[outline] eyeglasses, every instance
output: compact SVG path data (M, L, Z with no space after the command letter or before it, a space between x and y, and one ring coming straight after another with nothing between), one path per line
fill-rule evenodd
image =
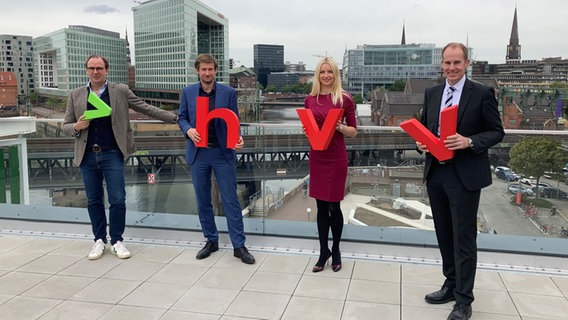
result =
M86 69L92 72L96 70L98 72L100 72L106 69L102 67L87 67Z

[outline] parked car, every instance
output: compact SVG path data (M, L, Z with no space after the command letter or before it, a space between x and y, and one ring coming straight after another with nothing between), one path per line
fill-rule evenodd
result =
M532 187L536 186L537 180L533 177L531 176L527 178L525 177L524 177L520 179L519 180L520 183L530 187L532 188Z
M497 167L495 170L496 177L502 180L509 181L509 182L513 181L517 181L519 179L518 175L509 168L507 167Z
M508 192L512 194L516 194L519 193L519 192L528 196L532 196L534 195L534 191L529 187L520 184L514 183L516 184L510 184L507 189L508 189Z
M510 171L512 170L508 167L502 166L497 166L496 168L495 166L494 172L497 173L500 171Z
M540 196L546 198L556 199L563 200L568 200L568 194L564 191L557 188L551 187L545 187L540 190Z
M543 189L543 188L547 188L554 187L550 184L545 182L539 182L538 185L538 189L539 191ZM536 192L537 186L536 184L531 187L536 194Z

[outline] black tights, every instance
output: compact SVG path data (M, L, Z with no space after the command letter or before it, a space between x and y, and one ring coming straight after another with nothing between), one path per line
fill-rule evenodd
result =
M317 226L319 235L320 251L320 256L318 261L318 265L323 265L329 256L328 240L329 234L329 229L331 228L333 238L332 249L333 261L338 262L333 264L339 264L338 259L340 260L340 256L339 245L341 238L344 220L340 206L340 202L329 202L316 199L317 205Z

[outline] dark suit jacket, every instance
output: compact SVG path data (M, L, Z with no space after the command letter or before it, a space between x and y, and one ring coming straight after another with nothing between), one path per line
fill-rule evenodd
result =
M166 111L148 104L139 98L124 84L119 84L108 81L107 91L109 89L110 102L110 106L112 110L111 119L114 136L119 148L125 159L135 151L135 145L133 139L129 118L129 108L149 116L167 123L175 123L176 115L172 112ZM87 102L89 91L87 85L73 90L69 95L64 123L64 131L66 135L74 136L74 131L73 126L79 118L87 110ZM74 163L80 166L84 154L87 142L88 130L81 130L75 141Z
M458 108L457 133L472 139L475 149L463 149L455 151L454 160L459 178L469 191L478 190L491 184L491 174L488 153L489 148L503 140L504 133L496 99L494 89L476 82L466 79ZM435 135L437 134L441 101L445 83L426 90L421 118L421 123ZM427 180L432 161L437 161L431 154L427 152L424 173L424 180Z
M186 162L192 165L199 150L194 143L187 135L187 130L196 127L196 99L199 95L200 82L188 86L183 89L180 104L178 123L181 130L187 139ZM226 85L215 82L215 109L220 108L225 108L229 109L239 116L237 104L236 91L232 88ZM216 118L212 120L215 121L216 135L221 149L226 160L232 164L236 164L236 151L233 149L226 148L227 138L227 125L223 119Z

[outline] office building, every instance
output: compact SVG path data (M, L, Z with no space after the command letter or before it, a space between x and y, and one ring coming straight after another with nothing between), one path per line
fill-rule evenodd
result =
M127 60L126 56L127 47L125 39L121 39L119 33L80 25L70 25L69 27L55 31L39 37L33 40L34 54L34 76L37 93L44 96L67 97L69 92L78 87L85 85L88 80L85 69L85 59L94 53L105 57L109 60L109 71L108 80L119 83L127 83Z
M13 72L15 75L18 83L17 88L17 95L25 95L34 92L33 65L33 55L32 36L7 35L0 35L0 72Z
M268 85L268 74L275 72L281 72L285 71L284 58L284 45L255 44L253 48L254 54L253 58L254 70L257 76L259 82L265 89Z
M433 44L403 44L399 45L360 45L355 49L347 50L344 55L343 68L343 79L344 87L352 94L359 94L364 98L366 93L373 90L377 87L391 85L397 80L418 79L437 79L441 74L441 70L440 65L442 48L437 47Z
M306 65L301 61L300 61L296 64L290 63L290 61L286 61L285 66L285 71L288 72L302 72L306 71Z
M271 88L277 90L287 87L300 84L305 84L313 81L314 71L305 71L301 72L297 72L273 72L268 75L267 80L267 88Z
M201 53L211 53L217 60L219 64L216 81L229 83L228 21L226 17L196 0L151 0L143 3L133 8L136 76L136 94L146 100L158 105L162 103L179 103L179 93L184 86L198 81L194 66L197 55Z

